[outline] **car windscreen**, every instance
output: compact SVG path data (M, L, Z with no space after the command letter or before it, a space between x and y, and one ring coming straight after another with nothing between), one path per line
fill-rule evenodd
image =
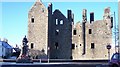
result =
M119 59L120 61L120 54L114 54L111 59L116 60L118 60Z

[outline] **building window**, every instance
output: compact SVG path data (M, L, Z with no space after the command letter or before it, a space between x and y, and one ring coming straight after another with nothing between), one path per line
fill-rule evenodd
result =
M63 24L63 20L61 20L60 22L61 26Z
M108 24L107 22L106 25Z
M91 49L94 49L95 47L94 43L91 43Z
M59 29L55 30L55 35L58 35L59 34L59 30L57 30Z
M34 43L31 43L31 49L35 48L34 47Z
M76 35L77 33L76 32L78 31L74 30L73 29L73 34Z
M77 44L76 47L78 47Z
M42 8L41 11L44 12L44 8Z
M33 24L34 22L34 18L32 16L31 21Z
M72 49L75 49L75 44L72 44Z
M44 54L45 50L44 49L41 50Z
M92 29L89 29L89 34L92 34Z
M55 42L55 48L58 49L58 42Z
M81 47L81 44L80 45Z
M58 19L56 19L56 25L58 25Z

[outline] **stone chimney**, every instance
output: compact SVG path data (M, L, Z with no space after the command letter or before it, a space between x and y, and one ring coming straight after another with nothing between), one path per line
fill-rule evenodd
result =
M72 13L72 21L74 24L74 13Z
M86 34L85 36L86 32L86 26L85 25L87 21L87 10L85 9L83 9L82 16L83 19L82 24L82 30L83 42L83 51L82 55L85 55L86 53Z
M72 11L71 10L67 10L67 17L69 21L72 21Z
M108 7L104 9L104 14L103 18L104 20L109 19L110 19L110 7Z
M83 22L86 22L87 20L87 10L85 9L84 8L82 14Z
M90 22L91 24L94 20L94 12L91 12L90 15Z

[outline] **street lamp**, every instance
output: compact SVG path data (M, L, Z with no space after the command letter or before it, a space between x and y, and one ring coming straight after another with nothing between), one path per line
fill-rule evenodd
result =
M47 48L48 54L48 62L49 64L50 54L50 47Z
M48 60L50 57L49 58L50 51L50 47L48 47Z
M105 47L108 49L108 58L110 61L110 53L111 45L110 44Z

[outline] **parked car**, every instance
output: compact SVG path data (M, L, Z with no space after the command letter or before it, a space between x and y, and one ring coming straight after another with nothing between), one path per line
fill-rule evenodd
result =
M17 59L17 57L15 56L13 56L8 59Z
M110 61L109 64L110 67L120 67L120 53L114 53L112 56Z

